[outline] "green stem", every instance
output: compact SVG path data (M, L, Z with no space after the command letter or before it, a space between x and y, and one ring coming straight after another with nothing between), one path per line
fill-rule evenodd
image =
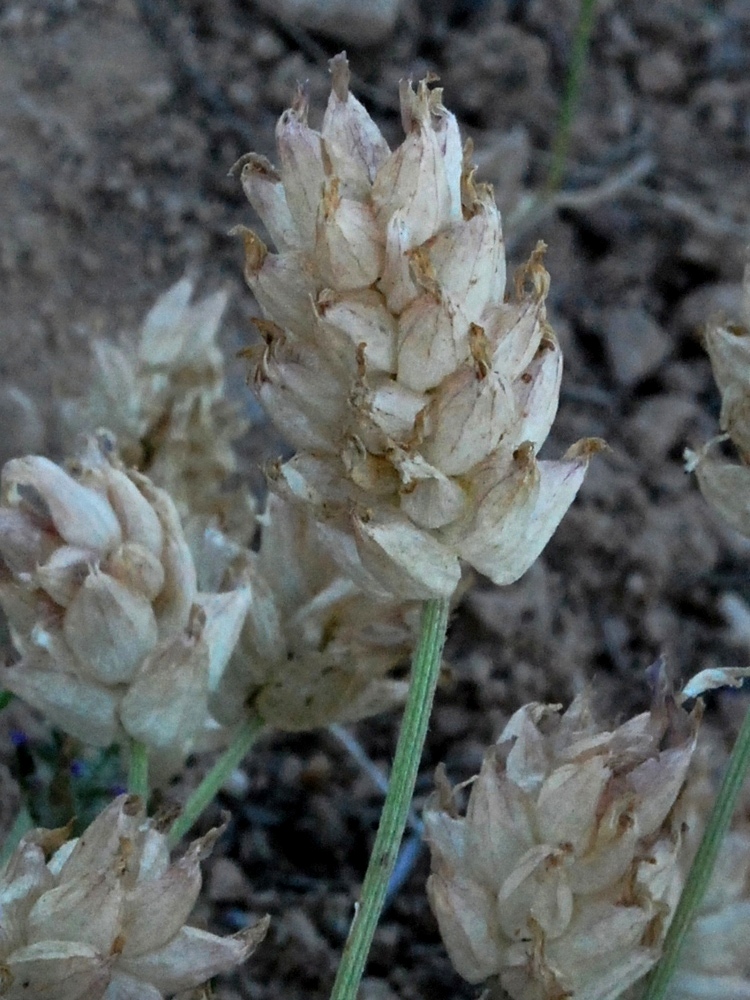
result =
M426 602L423 611L419 644L414 656L410 688L396 748L388 791L361 892L361 901L356 909L331 995L331 1000L355 1000L407 821L440 668L448 617L448 599L434 599Z
M8 861L17 847L23 836L34 827L34 822L26 806L22 804L14 822L0 850L0 872L3 871Z
M204 810L213 800L218 792L248 753L263 727L263 721L255 717L245 721L237 731L232 741L187 800L180 815L170 829L168 837L170 846L174 847L190 829Z
M138 795L146 802L149 790L148 775L148 751L145 744L133 738L129 745L129 754L130 752L128 779L128 792L133 795Z
M583 76L586 66L590 41L593 29L596 0L582 0L572 48L570 65L567 76L560 115L552 148L552 160L545 188L546 195L552 194L560 188L563 178L570 146L572 126L580 98Z
M13 700L14 696L11 692L4 690L0 691L0 711L6 708L9 703Z
M666 936L661 959L649 978L646 993L643 1000L662 1000L678 962L681 950L695 914L706 892L723 839L729 827L738 797L750 766L750 711L749 707L729 760L725 774L699 847L693 862L678 905Z

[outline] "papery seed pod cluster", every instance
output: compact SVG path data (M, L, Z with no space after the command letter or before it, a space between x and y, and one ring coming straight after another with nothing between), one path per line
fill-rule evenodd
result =
M578 442L561 461L539 461L536 457L556 415L561 373L561 352L544 310L549 282L539 246L517 277L513 294L506 298L505 257L499 215L490 186L477 183L454 116L441 104L441 90L403 85L400 92L405 141L392 152L362 105L350 93L346 57L332 59L333 86L320 132L308 126L308 101L303 90L277 123L279 170L261 156L249 153L237 165L245 192L277 248L272 253L256 233L243 228L246 278L266 317L257 323L266 345L248 352L254 365L253 382L262 404L298 453L274 472L272 488L313 509L330 552L359 586L376 595L415 599L452 594L464 560L502 585L516 580L540 553L576 493L596 442Z
M229 564L231 582L248 588L251 596L248 614L237 647L209 703L214 716L225 725L232 725L248 709L273 728L292 731L309 730L336 722L352 722L388 709L405 697L407 682L390 678L393 668L408 662L419 624L419 609L414 602L379 601L363 593L341 573L319 538L309 512L272 494L261 518L262 532L258 551L235 552ZM219 553L218 563L226 562L226 548Z
M3 672L2 685L44 713L52 724L94 746L106 746L129 737L142 741L150 749L155 773L164 776L180 766L187 752L216 742L218 727L206 708L210 685L221 675L237 639L251 599L247 586L225 593L199 593L196 572L175 505L167 494L140 473L126 470L116 457L111 437L93 436L68 471L38 455L9 461L2 471L0 502L0 599L22 660Z
M0 875L0 995L7 1000L161 1000L202 984L215 975L233 970L250 956L266 934L267 918L235 936L221 937L186 924L201 889L200 863L210 852L221 830L214 830L190 844L182 857L170 864L167 837L146 817L139 798L122 796L110 804L78 839L67 840L67 830L34 830L24 836Z
M64 443L73 450L78 434L90 434L105 426L116 435L123 460L169 492L183 518L192 515L213 519L243 540L253 536L253 502L247 491L227 488L227 481L238 468L233 443L247 427L237 408L225 395L225 362L216 339L228 297L223 290L191 304L195 283L185 277L161 296L152 307L132 342L92 339L89 375L84 396L63 397L61 408Z
M711 323L704 333L704 342L722 398L720 424L724 437L710 442L696 452L688 450L685 457L688 470L695 471L701 490L706 498L733 527L746 537L750 537L750 400L750 266L744 275L744 313L745 325L726 322ZM740 463L720 458L711 453L713 446L726 437L730 438L740 457Z
M609 731L593 721L586 696L580 696L564 714L558 706L527 704L510 719L496 746L489 750L470 792L465 816L459 815L449 788L437 793L425 811L425 827L433 862L427 891L447 949L457 971L472 984L488 981L502 987L513 1000L615 1000L654 965L681 888L680 829L672 813L695 747L695 722L662 690L652 709Z

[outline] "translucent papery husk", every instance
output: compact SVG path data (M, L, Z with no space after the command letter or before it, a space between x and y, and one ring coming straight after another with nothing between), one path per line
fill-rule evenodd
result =
M722 430L727 431L746 458L750 453L747 446L750 438L750 424L747 420L746 406L736 405L747 397L750 377L750 264L745 269L743 281L743 301L744 325L730 322L710 322L704 333L704 345L709 355L715 379L722 395Z
M108 1000L122 997L134 1000L164 1000L176 992L201 985L214 975L234 969L249 956L265 935L268 917L236 936L222 938L186 925L201 888L200 862L207 857L222 830L216 829L190 844L183 856L170 865L167 837L147 818L140 799L122 795L103 810L79 839L68 840L69 831L32 830L22 839L0 876L0 908L4 914L0 942L0 988L4 997L52 1000Z
M471 983L495 982L514 1000L559 1000L563 997L610 1000L622 995L653 966L681 890L683 841L676 804L696 743L696 721L678 706L661 681L651 710L611 731L593 722L587 695L580 696L563 715L558 706L526 705L511 718L496 746L487 752L479 775L471 786L465 818L459 815L444 777L425 812L426 835L433 857L427 892L455 969Z
M743 789L729 832L724 837L710 881L685 940L674 976L667 993L668 1000L707 1000L714 997L718 1000L739 1000L750 995L750 961L746 944L750 933L750 828L748 824L747 789ZM706 727L702 731L686 789L681 798L680 813L687 848L682 859L682 867L685 877L700 842L727 760L723 735Z
M152 753L152 774L158 782L167 779L181 767L187 754L215 741L218 727L208 710L209 689L217 685L238 639L249 604L248 590L240 586L226 593L198 593L195 565L175 505L167 493L140 473L126 470L117 459L112 438L103 433L88 440L68 472L39 457L14 460L3 469L3 505L0 509L0 596L21 660L4 671L3 685L46 715L50 722L75 737L99 747L138 738ZM83 523L90 517L91 533L86 536Z
M732 527L746 537L750 538L750 467L710 456L710 443L688 460L688 467L694 470L702 493L706 499Z
M229 296L222 290L192 303L195 281L185 277L157 299L137 333L128 341L92 340L86 396L72 395L66 387L59 389L63 439L68 448L75 449L80 434L91 434L106 426L117 436L120 453L127 465L138 469L170 493L182 516L197 515L216 520L243 540L253 535L253 506L247 490L226 487L238 467L233 442L246 431L247 422L238 408L225 394L224 358L216 340Z
M290 731L308 730L336 722L352 722L396 705L406 694L406 683L392 679L391 672L407 660L417 627L418 607L413 603L373 599L342 573L305 510L272 494L263 517L260 550L234 562L231 572L248 589L249 606L239 643L218 683L212 686L210 709L225 726L235 724L248 709L274 727Z
M340 565L364 589L409 600L449 595L455 588L462 558L500 583L512 582L533 562L574 496L594 447L580 444L574 475L564 460L557 476L552 462L539 476L544 483L538 509L520 492L516 512L510 493L505 504L485 503L481 484L485 463L505 467L529 443L535 455L548 435L558 404L562 358L544 311L549 284L540 243L516 277L514 294L505 300L505 258L500 218L490 186L476 183L468 149L462 150L456 118L443 107L441 90L403 83L400 96L405 139L392 153L364 109L349 92L349 72L344 55L331 61L332 92L320 134L309 127L307 94L300 92L277 126L280 170L253 153L237 164L245 192L277 244L275 254L249 229L238 227L245 244L245 274L266 318L259 326L269 345L265 351L248 350L254 365L253 385L265 409L299 454L272 474L272 487L312 507Z

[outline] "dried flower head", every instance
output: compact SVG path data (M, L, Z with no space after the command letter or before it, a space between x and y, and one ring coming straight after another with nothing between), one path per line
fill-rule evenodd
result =
M201 887L200 863L210 852L221 830L217 829L191 844L182 858L170 864L167 837L146 817L140 799L121 795L100 814L79 839L67 840L68 830L34 830L24 837L0 876L0 995L10 1000L160 1000L201 984L214 975L232 970L252 954L266 933L268 917L237 935L223 938L186 924Z
M449 789L435 796L425 812L426 831L433 858L427 892L455 969L473 984L492 978L515 1000L613 1000L648 971L655 961L681 886L678 863L679 831L669 820L696 742L694 722L662 692L651 710L608 732L593 722L585 695L578 698L563 715L558 706L526 705L511 718L496 746L486 754L480 774L472 786L465 818L457 815Z
M246 491L227 489L227 480L238 469L233 443L247 427L236 406L226 398L224 358L216 340L228 296L222 291L191 304L195 283L185 277L160 297L149 312L133 344L95 338L91 343L91 370L86 381L86 395L62 398L61 411L65 444L72 449L79 434L90 434L105 426L116 434L123 459L169 492L183 518L192 514L216 520L226 529L246 540L254 530L252 499Z
M695 471L701 490L706 498L737 531L750 538L750 505L747 498L750 493L750 363L750 265L744 275L744 307L746 326L722 322L709 325L705 333L704 342L711 361L713 372L722 397L720 424L724 435L695 452L688 450L685 454L688 471ZM731 439L741 459L741 464L713 457L710 452L714 444L727 438Z
M207 713L208 685L223 671L239 632L251 598L246 586L227 594L198 594L195 568L175 507L168 494L138 472L126 471L116 457L110 436L94 436L68 472L41 456L10 460L3 469L0 509L0 598L22 661L4 671L2 685L45 713L53 724L92 745L106 746L128 735L145 743L151 751L157 773L179 767L187 752L202 745L217 728Z
M225 724L233 724L246 706L271 726L286 730L308 730L336 722L352 722L388 709L405 697L406 682L390 678L393 668L408 661L418 625L419 609L415 604L378 600L364 594L339 570L321 542L307 511L271 494L262 522L260 550L240 554L232 566L231 574L251 591L250 607L237 648L209 704L214 716Z
M363 590L413 600L454 592L462 558L500 584L515 581L537 557L575 495L597 442L578 442L560 462L536 459L557 411L562 356L544 311L549 282L539 245L516 278L514 295L506 301L504 249L499 215L490 186L476 183L468 149L462 151L456 119L441 104L442 91L404 83L400 92L405 141L392 153L367 112L349 91L349 70L344 55L332 61L332 91L320 133L308 127L308 99L302 90L277 125L280 172L263 157L251 153L237 163L245 192L277 247L273 254L254 232L243 228L246 278L267 319L257 322L266 345L247 351L254 365L253 381L260 400L298 454L275 471L273 488L313 508L331 553Z

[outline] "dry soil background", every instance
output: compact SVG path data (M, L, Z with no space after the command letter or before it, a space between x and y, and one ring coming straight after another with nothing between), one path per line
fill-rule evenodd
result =
M680 467L682 449L715 433L719 401L699 339L700 328L712 315L739 313L741 272L750 238L750 8L744 0L601 0L562 195L537 218L523 217L528 195L540 189L546 175L579 4L570 0L405 0L393 33L375 47L348 46L355 86L392 142L398 141L397 81L433 70L441 77L447 103L474 141L483 176L496 184L513 264L521 261L541 236L549 243L550 310L567 358L560 414L547 451L554 456L580 435L603 436L612 450L595 461L579 499L541 560L519 584L501 591L477 580L455 618L418 794L427 794L434 765L444 759L454 781L470 775L511 710L528 699L565 700L592 676L603 712L616 716L644 702L644 668L662 652L677 677L714 665L746 664L750 650L749 546L717 521ZM223 339L229 355L248 341L255 306L241 282L240 248L225 234L252 215L228 169L249 148L273 157L273 126L299 80L307 79L320 115L327 91L327 60L342 44L261 12L248 0L8 0L0 3L0 422L0 457L39 448L56 453L56 393L86 378L86 339L135 327L155 297L188 269L199 274L202 291L228 285L233 299ZM378 816L379 794L330 734L266 741L247 762L248 788L229 804L236 816L211 869L198 918L226 931L267 910L274 916L273 933L243 973L216 990L224 1000L315 1000L326 997ZM449 968L424 897L425 857L421 856L379 930L363 995L368 1000L454 1000L476 996ZM357 736L377 765L388 764L396 722L383 718L358 727ZM258 480L257 459L280 445L258 419L244 450L248 473ZM730 737L741 705L737 696L711 706L711 717ZM232 391L244 393L240 362L235 362Z

